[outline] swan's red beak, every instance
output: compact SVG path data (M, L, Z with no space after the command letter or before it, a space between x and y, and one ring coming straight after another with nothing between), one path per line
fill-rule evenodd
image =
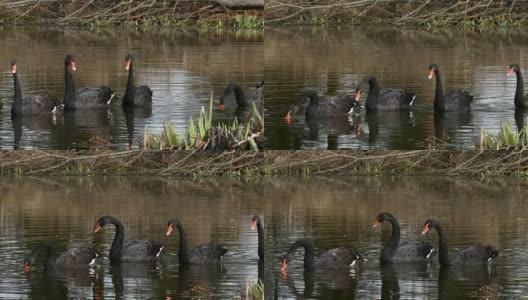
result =
M173 224L169 225L167 229L166 236L168 236L172 233L173 229L172 225Z
M255 230L256 226L256 221L252 221L251 229L254 230Z
M374 228L380 225L379 218L380 217L376 218L375 222L372 227Z
M357 101L359 101L361 97L361 90L357 90L356 92L355 99Z
M17 70L17 65L15 64L11 66L11 72L14 74L16 74Z
M98 222L95 227L94 233L96 233L100 231L101 229L102 231L102 228Z
M127 59L126 62L126 67L125 67L127 71L130 69L131 60L129 59Z
M24 269L24 273L28 273L30 271L30 267L28 263L26 261L24 264L23 271Z
M510 68L507 74L509 76L513 75L514 73L514 68Z
M287 259L283 260L281 270L281 272L285 272L287 268L288 265L286 260Z
M73 61L71 61L70 64L72 70L75 71L76 71L76 69L75 62Z
M434 74L434 68L431 68L429 71L428 79L432 79Z
M224 111L224 107L225 108L224 104L219 104L218 108L220 111Z
M429 223L425 224L425 225L422 231L422 235L427 233L429 230Z
M284 118L287 124L290 124L291 122L291 111L287 111L289 112L287 114Z

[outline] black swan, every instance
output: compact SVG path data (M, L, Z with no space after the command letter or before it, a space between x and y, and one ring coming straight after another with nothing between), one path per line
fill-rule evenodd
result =
M55 271L59 269L70 269L87 267L95 265L99 256L94 250L88 247L80 247L70 248L60 255L58 256L54 243L50 241L44 241L37 245L24 260L24 272L27 273L34 264L41 249L45 248L47 252L46 260L44 265L47 272L51 271Z
M141 107L150 108L152 105L152 96L153 92L149 87L145 85L136 87L134 80L133 63L133 56L130 54L128 54L125 60L126 66L126 70L129 72L127 85L124 97L122 103L123 107Z
M356 90L356 95L355 100L359 101L361 94L366 88L368 86L368 93L365 106L367 111L389 111L410 110L414 109L416 94L408 89L394 89L390 88L380 89L376 77L370 76L365 79L361 82Z
M124 240L124 226L119 220L111 216L102 216L97 222L95 228L95 234L108 224L113 224L116 230L114 239L111 246L109 256L111 262L139 262L150 261L158 259L163 249L162 245L159 241L145 240Z
M229 83L224 90L224 94L220 97L219 104L219 110L223 111L225 107L225 100L230 94L234 92L237 104L238 110L247 110L251 109L252 102L257 104L261 103L263 99L264 81L259 81L256 85L255 89L250 90L248 95L246 96L242 88L238 83L234 82Z
M437 65L433 63L429 67L429 73L428 78L432 79L434 74L436 77L436 88L434 102L434 111L444 111L448 112L463 111L469 110L473 97L469 92L461 90L451 90L448 94L444 95L442 80L441 76L440 71Z
M11 71L13 75L14 81L14 87L15 91L14 98L11 111L12 116L46 114L50 113L55 112L60 105L60 101L56 98L48 94L44 94L30 95L23 98L20 83L18 78L17 69L17 62L12 60L11 65Z
M517 78L517 82L515 95L514 102L516 108L528 108L528 95L524 95L524 93L523 78L521 73L520 66L517 64L512 64L509 69L508 76L512 76L515 72Z
M499 251L498 251L489 245L476 244L460 249L456 255L450 259L448 252L448 248L446 236L437 220L428 219L425 223L422 234L426 234L431 228L435 228L439 237L439 261L442 266L457 265L480 265L494 260L499 255Z
M114 92L109 87L103 86L96 88L82 88L76 91L71 70L75 71L76 69L74 59L72 55L67 55L65 59L65 94L64 101L65 109L87 109L104 108L108 106L114 96Z
M352 96L346 95L340 95L329 97L320 97L315 90L307 90L301 94L296 104L291 106L285 118L286 122L290 123L292 115L297 114L307 99L309 99L309 103L305 110L305 114L306 118L324 117L345 116L350 113L357 114L361 111L361 105Z
M215 263L219 262L228 250L221 245L223 244L211 243L205 243L188 250L187 245L186 235L182 225L179 220L175 219L168 222L168 226L166 234L168 236L173 232L173 226L176 226L180 234L178 256L181 265L190 264L206 264Z
M292 259L292 256L299 247L303 247L305 251L304 258L304 268L309 270L318 269L340 269L349 268L355 265L359 260L363 259L362 255L358 252L344 247L341 247L329 250L320 254L318 258L314 258L314 249L313 244L310 240L304 239L298 239L283 257L281 271L286 271L288 264Z
M258 252L259 260L262 261L264 260L264 229L259 216L255 215L252 219L252 224L251 228L253 231L256 227L258 234Z
M435 251L434 247L428 243L424 242L408 242L400 241L400 227L396 219L392 214L384 212L378 215L374 224L373 227L377 227L386 220L392 224L392 234L390 240L387 245L384 246L381 252L380 261L382 264L393 263L404 263L427 262L430 257Z

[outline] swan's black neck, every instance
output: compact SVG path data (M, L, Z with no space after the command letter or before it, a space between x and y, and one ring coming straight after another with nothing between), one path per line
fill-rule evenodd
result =
M439 106L442 102L444 97L443 87L441 75L440 71L437 66L435 68L436 86L434 103L435 107ZM443 107L439 107L439 110L443 110Z
M439 238L439 261L442 266L449 266L450 264L448 252L448 249L447 240L443 231L441 227L437 222L433 227L436 228Z
M13 74L14 82L14 87L15 91L14 98L15 103L23 102L22 101L22 93L20 84L17 72Z
M298 101L298 106L302 106L305 102L308 97L310 99L309 104L306 109L305 112L306 115L312 115L317 113L319 106L319 98L317 92L313 90L310 90L303 92Z
M57 254L55 246L52 242L48 241L43 241L43 242L33 249L31 253L29 254L29 258L33 261L35 260L38 255L38 254L42 248L45 248L47 252L46 256L45 267L46 271L52 270L56 269L56 264Z
M515 95L514 102L517 108L518 107L524 107L523 99L524 95L524 90L523 79L520 68L517 68L516 72L517 82L516 90Z
M392 232L390 240L392 248L397 248L400 238L400 227L398 222L395 218L392 217L385 219L392 224Z
M133 63L134 62L130 61L129 66L129 71L127 85L123 101L123 105L133 105L136 88L134 80Z
M178 255L180 263L181 264L185 264L189 263L189 259L187 253L187 245L186 234L182 225L179 221L175 221L172 226L176 225L180 235L179 242L179 246Z
M259 259L260 261L264 261L264 229L261 223L259 222L257 223L258 241L258 253Z
M115 227L115 236L113 241L111 247L109 255L111 262L117 262L121 260L123 244L124 244L124 227L122 223L117 219L112 217L109 217L109 223L113 224Z
M374 77L370 77L367 79L369 86L369 91L366 102L366 106L367 110L376 110L377 101L379 96L379 85L377 79Z
M225 90L224 93L224 97L228 97L231 92L234 92L236 101L238 107L245 107L249 106L242 88L238 83L232 82L231 82Z
M303 247L305 251L304 258L304 268L307 269L314 269L314 249L313 244L311 241L304 239L300 239L295 242L287 253L288 257L294 254L296 250L300 247Z
M66 103L74 100L76 91L75 86L73 79L73 78L69 64L65 64L65 99L64 103L66 104Z

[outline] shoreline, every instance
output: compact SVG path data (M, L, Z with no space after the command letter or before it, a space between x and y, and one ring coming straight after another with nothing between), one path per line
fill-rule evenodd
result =
M308 177L315 176L364 175L417 176L426 175L496 177L526 177L528 173L528 152L511 150L468 150L454 151L429 149L412 151L394 150L339 150L335 151L323 150L298 150L230 151L182 151L160 150L90 151L70 151L6 150L0 151L0 166L3 175L77 175L100 176L131 176L152 175L164 177L176 176L196 178L217 176L232 177L259 177L288 175Z

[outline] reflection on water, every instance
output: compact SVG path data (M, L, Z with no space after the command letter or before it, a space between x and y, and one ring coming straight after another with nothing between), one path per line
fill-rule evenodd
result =
M378 28L348 28L344 29L308 28L268 28L266 32L264 51L266 90L266 149L334 149L336 140L338 149L414 149L426 147L425 141L434 136L453 148L468 148L473 146L482 128L492 131L498 129L501 122L506 121L515 125L528 116L525 112L516 114L513 100L516 84L515 78L506 76L511 62L520 62L521 66L526 65L522 53L528 49L528 35L524 32L498 33L485 33L456 31L429 31L406 29ZM335 95L342 92L353 96L357 84L367 75L375 75L383 88L408 88L416 92L416 110L410 115L406 112L391 114L362 112L363 121L369 126L361 126L362 134L358 135L356 129L348 126L349 121L337 118L323 121L317 126L308 123L300 112L289 126L282 118L303 91L313 89L324 95ZM432 111L436 83L427 79L428 65L433 62L437 63L443 72L444 89L464 88L470 91L474 97L470 112L464 115L453 116L449 113L440 118ZM318 127L318 136L311 134L314 127ZM366 96L359 100L364 103ZM326 139L331 135L333 139Z
M489 297L498 297L498 293L512 297L524 295L528 287L524 283L528 276L526 272L517 266L528 263L526 259L528 224L525 217L527 210L523 200L528 196L528 190L525 182L484 182L459 179L454 180L443 178L345 178L280 181L274 181L264 196L274 204L267 219L267 247L272 264L267 270L273 275L266 274L266 291L281 299L309 298L324 299L394 299L435 298L452 299L456 297L466 298L487 293ZM384 211L392 212L400 223L402 238L408 240L426 240L437 246L437 236L421 236L423 224L427 218L441 219L448 227L446 234L452 250L473 243L492 244L500 250L495 267L461 267L440 268L437 258L432 265L397 265L379 266L380 249L391 235L390 225L382 225L381 230L371 229L378 213ZM306 272L301 263L289 264L287 278L281 275L281 257L298 238L310 238L314 243L316 256L327 250L341 246L358 249L368 260L350 271L336 274L324 271ZM295 259L301 262L304 254L300 250Z
M132 179L46 178L27 178L21 179L1 178L0 223L0 299L36 298L61 299L67 298L88 299L156 299L167 298L178 299L184 296L204 297L204 295L228 299L240 294L247 280L254 282L263 277L263 267L259 268L257 250L258 234L250 229L253 214L259 214L265 223L265 203L262 199L262 184L225 181L211 181L195 182L174 180ZM165 247L162 261L155 263L135 263L112 264L107 260L102 267L92 270L61 271L55 274L44 273L43 254L27 276L22 272L24 258L39 241L48 239L56 242L59 254L69 246L90 245L107 257L115 231L110 229L94 236L93 229L96 220L103 215L116 215L125 225L125 239L151 239L161 241ZM165 236L167 221L177 216L186 227L189 248L208 241L221 242L229 250L220 265L180 267L177 256L178 238Z
M528 192L526 182L508 181L478 181L432 177L426 178L354 177L326 179L281 178L251 183L235 181L190 181L140 178L2 178L0 206L0 298L93 298L100 299L161 298L176 299L184 297L229 299L240 295L248 278L252 283L261 278L265 285L266 298L289 299L307 298L322 299L410 299L417 298L448 299L479 296L515 298L527 294L528 273L523 266L528 264L528 229L526 199ZM40 260L27 276L21 271L24 258L36 244L45 239L55 240L59 251L81 244L88 245L107 255L114 233L112 229L93 235L93 224L101 215L115 215L124 223L126 239L153 239L161 241L165 247L163 258L158 263L122 264L111 265L108 261L93 271L46 274ZM425 219L435 218L441 221L452 250L477 242L494 245L500 252L494 266L441 268L436 259L432 265L379 265L380 250L391 234L390 225L384 225L379 229L371 229L375 218L380 211L392 212L400 223L402 238L408 240L426 240L438 245L437 235L421 235ZM359 250L368 261L359 264L353 269L342 271L305 271L302 264L303 252L298 250L285 275L281 273L281 258L299 237L313 240L316 256L326 250L342 246ZM228 250L221 264L209 266L181 266L177 259L178 238L165 236L167 221L178 217L187 229L189 248L209 241L222 242ZM257 251L258 234L250 229L253 214L259 214L265 229L265 263L259 263Z
M18 69L23 95L45 91L62 99L64 92L64 58L69 52L75 56L77 71L73 74L76 87L96 87L103 84L112 87L118 99L108 111L71 113L62 115L42 117L39 122L24 119L12 125L10 113L13 96L13 77L7 65L0 72L0 149L64 149L93 147L89 142L96 137L115 148L124 149L131 144L137 146L145 128L158 132L166 120L174 122L178 130L183 133L191 116L196 120L201 107L209 107L210 93L214 93L216 104L228 81L236 81L245 86L255 87L255 83L263 79L263 31L234 31L224 30L203 32L182 30L153 32L142 32L104 29L93 31L66 29L17 28L13 29L0 29L0 61L8 62L15 58L18 62ZM152 112L134 113L134 117L123 112L120 103L125 91L128 73L125 69L124 60L128 52L133 52L135 60L135 79L137 85L147 84L153 91L153 103ZM214 105L213 121L232 121L235 117L235 105L230 101L223 112L218 111Z

